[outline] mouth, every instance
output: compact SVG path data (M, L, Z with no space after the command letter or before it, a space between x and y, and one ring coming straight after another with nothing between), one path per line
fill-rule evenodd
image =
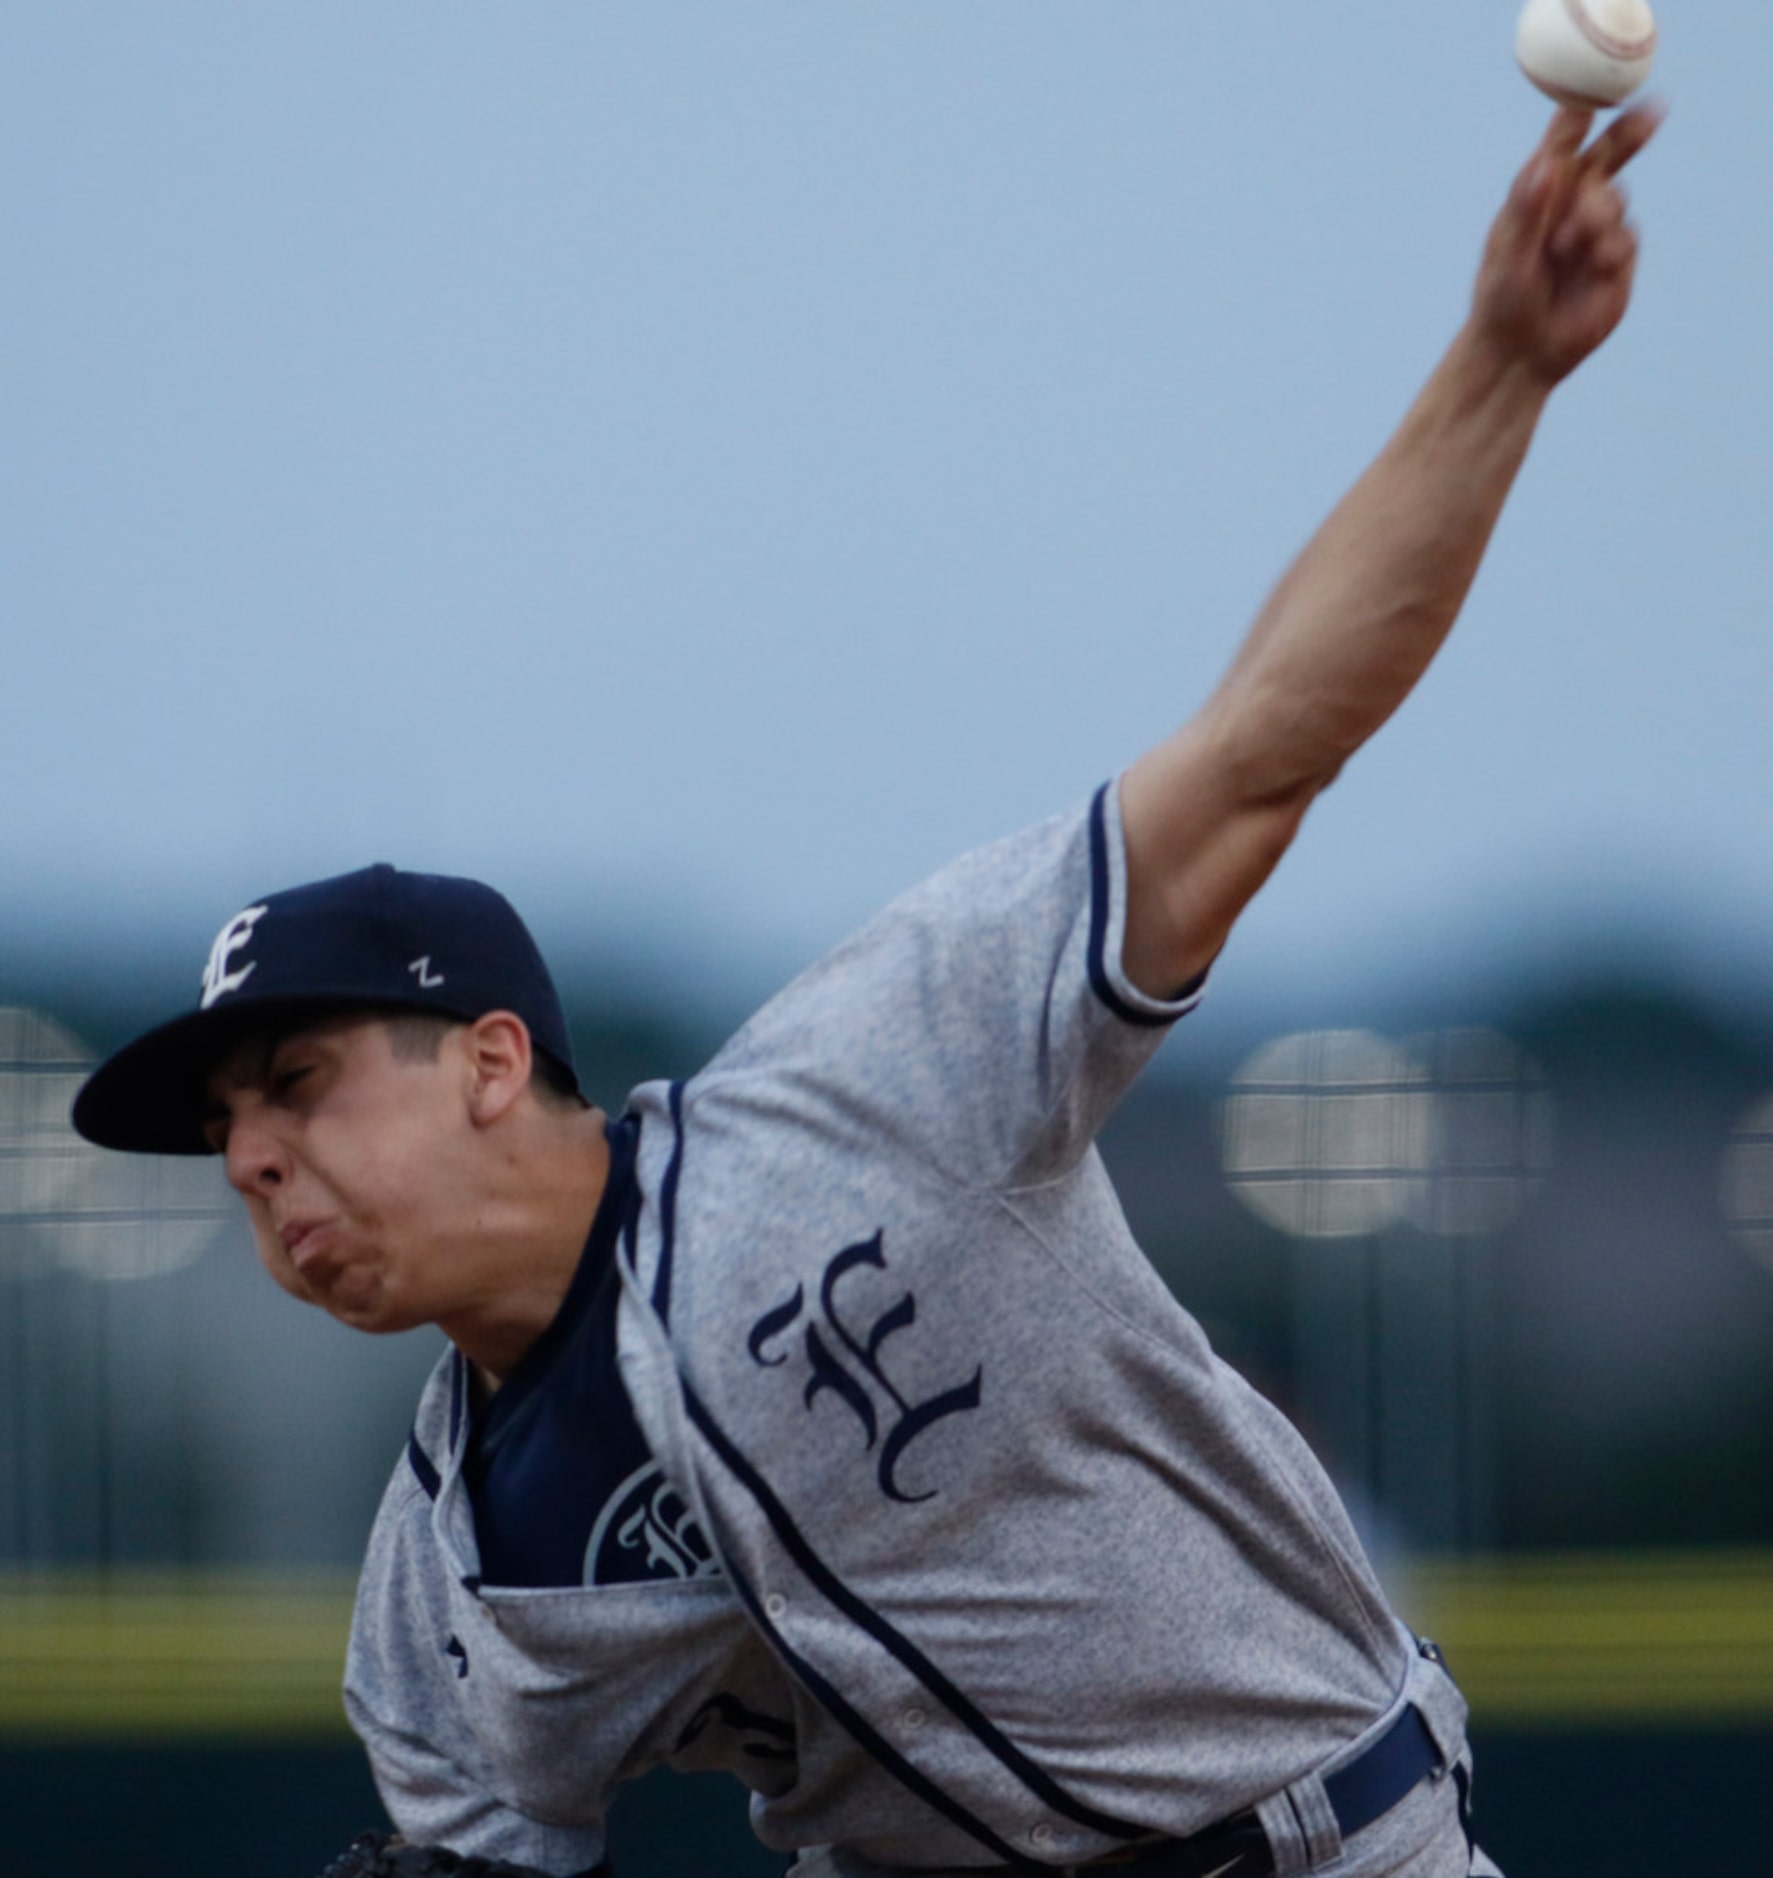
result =
M316 1220L294 1220L285 1223L277 1229L285 1255L295 1269L305 1277L315 1275L313 1270L325 1252L326 1222Z

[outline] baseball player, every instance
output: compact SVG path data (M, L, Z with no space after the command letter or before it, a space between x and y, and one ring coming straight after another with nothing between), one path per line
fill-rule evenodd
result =
M761 1010L696 1077L642 1086L615 1120L584 1104L549 974L515 912L485 886L380 867L268 895L229 920L209 953L200 1006L120 1050L83 1087L74 1120L92 1141L127 1149L221 1154L272 1277L294 1296L374 1334L434 1323L448 1338L374 1526L356 1608L345 1696L410 1859L503 1862L556 1876L600 1870L611 1790L656 1764L731 1770L749 1787L754 1830L805 1878L1098 1870L1147 1878L1441 1878L1495 1870L1469 1840L1464 1704L1438 1657L1393 1615L1330 1484L1295 1430L1222 1362L1137 1252L1092 1144L1104 1118L1176 1020L1317 794L1406 695L1450 628L1552 388L1610 334L1628 305L1637 250L1615 179L1654 134L1655 113L1628 111L1590 143L1588 114L1560 111L1491 230L1468 319L1396 434L1286 575L1204 710L1075 810L959 861L893 905ZM365 1847L352 1870L426 1869L387 1846Z

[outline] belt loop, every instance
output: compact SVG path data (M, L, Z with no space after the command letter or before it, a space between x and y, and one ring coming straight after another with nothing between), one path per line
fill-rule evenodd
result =
M1287 1793L1284 1789L1261 1800L1254 1809L1259 1824L1267 1839L1273 1859L1275 1878L1289 1878L1308 1869L1308 1855L1306 1843Z
M1437 1645L1421 1638L1406 1678L1405 1692L1423 1718L1446 1770L1458 1761L1465 1748L1468 1706Z
M1312 1869L1332 1863L1341 1856L1343 1845L1341 1827L1321 1775L1314 1773L1286 1789L1286 1796L1294 1810L1305 1845L1307 1868Z
M1273 1860L1275 1878L1292 1878L1336 1861L1343 1849L1341 1830L1320 1776L1314 1773L1306 1775L1291 1786L1260 1801L1253 1810L1268 1841Z

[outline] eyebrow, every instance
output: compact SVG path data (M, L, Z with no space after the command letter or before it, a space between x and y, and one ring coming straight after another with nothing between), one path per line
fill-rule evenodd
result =
M222 1098L228 1091L261 1087L268 1078L277 1049L292 1032L267 1029L247 1035L233 1044L208 1071L203 1080L202 1117L206 1119L226 1119Z

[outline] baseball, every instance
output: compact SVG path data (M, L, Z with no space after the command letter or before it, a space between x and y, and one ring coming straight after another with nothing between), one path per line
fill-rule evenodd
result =
M1653 62L1658 35L1648 0L1527 0L1516 31L1516 58L1529 80L1559 102L1588 108L1618 105L1644 82Z

